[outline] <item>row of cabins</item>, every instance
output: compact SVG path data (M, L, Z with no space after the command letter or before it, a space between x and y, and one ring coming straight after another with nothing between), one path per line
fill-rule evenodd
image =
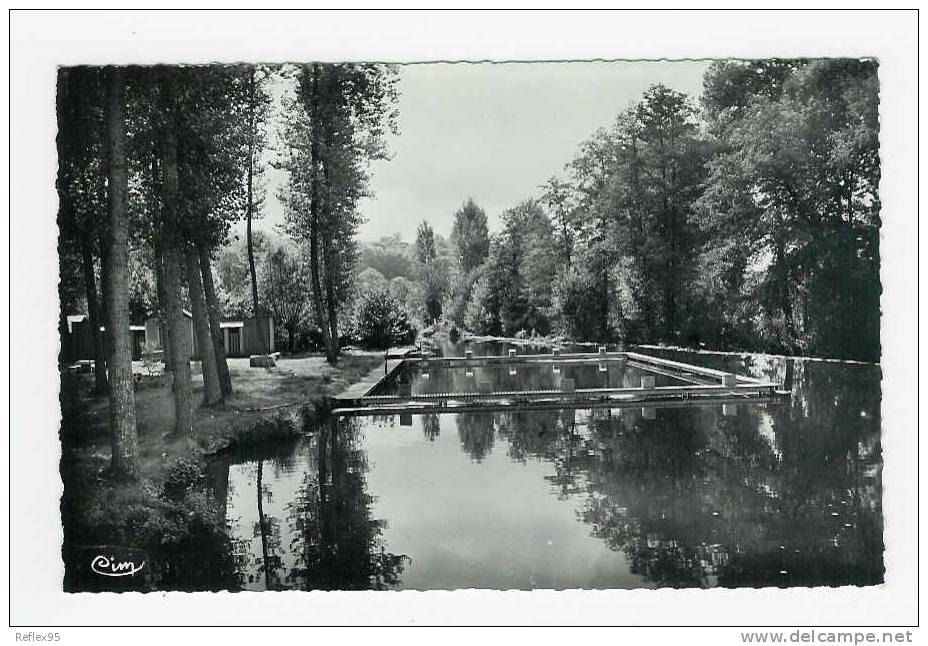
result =
M220 325L223 335L226 357L245 357L266 352L274 352L274 322L272 317L258 317L221 321ZM63 360L68 363L94 359L93 339L89 318L85 315L68 315L68 332L62 352ZM149 317L143 325L129 325L132 338L132 360L141 360L146 348L161 360L163 355L162 326L159 317ZM194 334L192 313L184 309L184 314L187 321L187 347L192 348L191 358L199 360L199 346L196 334ZM105 340L105 327L100 325L99 333Z

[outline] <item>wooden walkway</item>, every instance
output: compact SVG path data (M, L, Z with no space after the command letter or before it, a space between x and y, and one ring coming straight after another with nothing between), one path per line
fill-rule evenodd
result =
M702 383L716 382L721 384L726 378L735 380L739 383L764 383L760 380L722 371L632 352L617 352L607 353L540 354L528 354L508 356L476 356L436 357L418 356L406 358L407 365L419 367L475 367L493 365L532 364L568 364L622 363L629 362L636 367L675 378Z
M374 404L425 401L494 401L507 400L513 403L522 403L542 399L556 399L560 401L578 401L603 400L617 398L641 400L648 397L658 398L696 396L711 394L730 396L758 394L772 394L776 389L776 384L740 384L735 386L701 385L643 387L637 388L577 388L573 390L559 390L555 389L514 391L476 392L423 393L407 395L367 395L363 397L364 401Z
M702 398L697 397L642 401L628 400L584 400L580 406L575 402L566 402L559 400L536 400L520 407L526 410L555 411L573 408L596 409L679 408L685 407L770 403L781 403L783 395L779 393L769 394L730 396L718 395ZM337 409L338 414L352 416L405 414L479 412L497 412L511 410L514 402L498 401L446 401L442 402L408 401L401 404L387 404L367 403L362 406L341 408Z
M408 354L412 352L414 348L406 348L399 350L392 350L385 354L385 361L383 367L379 366L373 369L359 381L351 385L334 397L336 406L348 406L357 405L360 400L367 397L372 393L383 383L392 377L402 366Z
M586 406L596 403L612 405L637 403L717 399L736 399L742 401L758 398L774 398L782 396L776 383L632 352L587 354L567 354L445 357L433 358L411 355L414 349L387 353L384 366L373 370L364 378L335 397L336 408L347 410L389 410L425 408L436 409L478 405L501 406L533 406L537 405ZM641 387L574 388L571 380L564 380L571 385L563 389L493 391L491 382L480 383L478 391L380 395L376 394L378 387L387 381L406 364L424 369L434 367L468 367L509 364L562 364L625 362L648 373L671 377L683 385L655 386L651 377L648 385L643 377Z
M445 367L481 366L523 364L585 364L606 363L621 363L627 361L626 353L612 353L610 354L568 354L556 355L548 354L504 356L436 357L412 357L407 360L410 366L438 368Z

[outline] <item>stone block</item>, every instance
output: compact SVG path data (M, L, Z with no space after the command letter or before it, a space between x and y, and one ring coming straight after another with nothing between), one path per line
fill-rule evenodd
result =
M271 368L276 366L276 362L273 355L251 355L249 358L249 363L250 367L254 367Z

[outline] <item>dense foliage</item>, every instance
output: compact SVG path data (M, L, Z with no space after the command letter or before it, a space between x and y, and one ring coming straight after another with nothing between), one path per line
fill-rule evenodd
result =
M466 311L470 316L470 324L480 332L513 335L523 330L546 334L552 329L551 290L555 267L551 251L554 241L551 224L538 202L528 200L503 214L503 231L492 240L483 273L474 288Z
M287 172L287 182L280 195L285 206L288 234L308 249L310 291L315 317L320 328L328 361L334 364L339 353L340 323L345 317L353 291L350 279L358 257L356 234L362 220L357 208L359 200L368 194L368 167L372 161L387 158L385 134L396 130L397 72L392 66L373 64L343 64L331 65L315 63L296 67L294 93L287 103L282 137L287 146L282 165Z
M426 220L411 243L394 235L360 245L347 256L338 275L338 316L354 320L365 294L389 294L417 328L441 321L482 334L521 335L562 334L581 341L654 342L733 349L797 353L874 360L879 358L879 236L878 91L875 61L829 60L717 62L707 72L700 106L683 94L658 84L582 144L562 175L548 179L537 195L501 213L501 230L490 233L485 211L471 197L455 212L451 237L443 239ZM323 330L326 308L308 314L302 326ZM351 239L357 221L350 221L344 235ZM348 204L361 193L348 193Z
M369 349L384 349L394 346L408 345L414 340L416 332L406 311L389 290L380 286L373 286L362 294L355 316L355 324L354 335L359 345Z
M701 111L686 95L656 84L636 104L620 113L611 127L597 131L566 166L564 176L551 178L542 188L541 202L527 201L503 214L503 230L491 237L487 259L477 267L465 269L465 254L459 258L456 289L468 292L467 304L445 314L478 333L501 334L561 332L584 341L658 342L875 360L880 356L878 80L876 61L830 59L715 63L705 75Z
M268 249L263 259L259 281L261 298L265 310L271 313L278 327L286 330L287 338L286 349L292 353L295 349L295 339L310 317L310 300L311 296L305 258L292 247L280 245Z

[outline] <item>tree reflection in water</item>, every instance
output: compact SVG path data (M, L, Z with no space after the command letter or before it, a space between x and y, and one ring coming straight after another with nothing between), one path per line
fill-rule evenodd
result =
M372 497L367 493L366 476L368 465L360 444L358 419L330 419L305 427L314 434L304 439L240 452L233 466L225 465L230 478L220 493L229 500L230 524L234 536L234 557L241 585L249 589L281 590L288 589L384 589L397 586L409 557L388 553L381 537L386 521L372 519L371 513Z
M494 445L496 416L492 413L484 412L474 412L470 413L459 414L454 417L462 449L475 462L482 462L492 450Z
M430 470L438 479L445 464L453 477L499 477L507 462L539 461L551 466L546 476L552 495L567 502L601 545L625 555L631 572L661 587L867 585L883 581L881 496L880 373L876 366L794 361L765 357L700 357L681 359L790 385L793 396L783 404L660 408L645 416L640 408L547 411L459 412L453 415L424 414L414 442L435 444L426 459L444 460ZM416 445L389 417L330 419L308 429L314 434L291 449L291 456L250 456L241 489L247 484L249 519L259 509L248 563L263 561L265 569L249 567L249 574L271 589L379 589L399 587L410 558L388 552L383 537L385 522L372 517L373 498L368 491L368 464L361 427L378 431L378 448L393 470L416 452ZM386 478L378 481L395 506L416 482ZM482 527L460 516L461 546L481 539ZM449 492L432 495L428 487L414 491L414 504L426 506ZM457 447L473 462L466 471L454 471ZM399 535L421 526L399 513ZM452 568L455 564L429 560L425 555L419 567ZM454 422L458 443L439 432ZM454 561L454 552L441 556Z
M310 458L310 467L306 470L301 488L291 506L288 521L291 525L292 542L290 548L297 558L287 578L288 588L340 590L387 589L398 585L408 557L387 552L381 538L386 522L371 518L372 497L366 491L365 475L368 470L366 456L360 447L358 419L350 418L330 418L317 426Z
M578 515L610 548L627 554L632 571L662 586L793 586L875 584L883 579L879 428L879 369L871 366L850 367L796 362L792 369L792 399L783 405L737 406L737 415L724 416L720 406L658 409L655 420L647 420L638 409L591 411L583 429L563 417L554 425L548 412L500 414L500 435L508 439L510 456L520 461L532 456L555 464L555 475L549 479L560 497L581 493L586 496ZM774 362L761 377L785 367Z
M433 442L440 436L440 424L438 416L436 413L422 413L422 424L424 437L431 442Z

